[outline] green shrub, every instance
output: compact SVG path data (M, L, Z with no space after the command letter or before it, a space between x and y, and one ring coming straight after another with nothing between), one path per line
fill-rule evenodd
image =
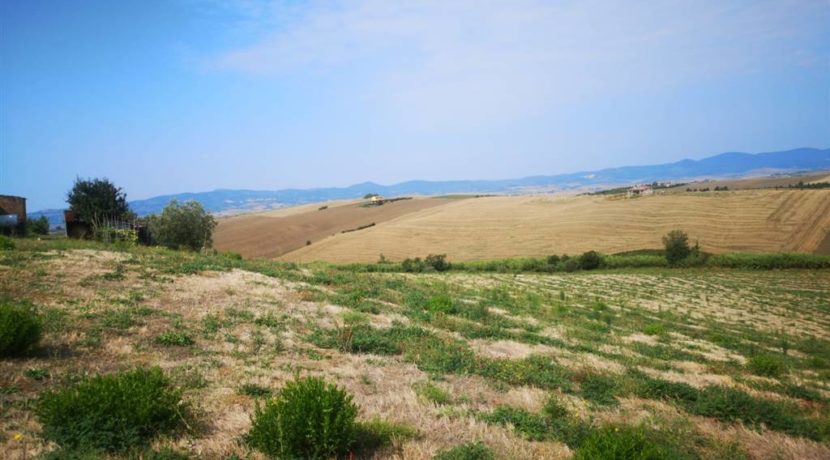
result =
M671 448L671 446L660 443L654 439L653 434L641 427L620 426L612 425L599 429L588 435L583 444L576 452L573 460L672 460L690 458L690 456Z
M150 216L149 220L149 227L152 238L159 244L172 249L189 249L195 251L211 247L213 231L217 224L212 215L206 211L198 201L190 201L180 204L174 199L163 209L161 214Z
M182 422L181 407L181 393L162 372L159 367L147 369L137 369L116 374L91 377L67 388L42 394L35 405L35 411L43 428L42 435L47 441L53 441L62 447L122 451L129 448L143 445L159 434L168 433L179 427Z
M344 454L349 451L356 439L356 429L355 420L358 410L350 395L333 384L328 384L320 377L306 377L288 382L264 407L257 407L248 436L250 445L268 455L279 458L297 458L322 459Z
M473 442L460 445L448 450L445 450L437 453L433 458L433 460L494 460L495 456L491 449L481 442Z
M663 237L663 241L665 249L665 256L669 265L675 265L689 256L692 251L689 245L688 236L686 233L680 230L672 230Z
M780 359L771 355L755 355L747 363L747 368L754 374L761 376L772 377L776 378L781 376L787 372L787 365Z
M435 255L431 254L426 257L424 261L427 266L431 267L436 271L441 272L449 270L451 267L450 263L446 261L446 254Z
M42 326L40 318L30 305L0 301L0 356L5 357L21 356L33 350L39 343L41 336Z
M14 241L10 238L2 235L0 235L0 250L11 250L15 249L16 245Z
M572 272L576 271L581 268L580 260L575 257L564 260L561 264L563 270L567 272Z
M603 263L603 259L601 255L595 251L589 251L582 254L579 258L579 267L583 270L592 270L597 269L601 267Z

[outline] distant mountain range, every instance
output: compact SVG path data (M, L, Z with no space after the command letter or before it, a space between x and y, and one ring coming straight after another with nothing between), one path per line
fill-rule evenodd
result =
M180 201L197 200L208 210L215 213L247 212L331 200L359 198L369 193L377 193L386 196L417 195L435 195L465 193L502 193L513 194L533 192L587 189L657 181L676 181L706 178L738 177L758 173L770 174L830 170L830 149L801 148L787 151L752 154L734 152L724 153L700 160L685 160L661 165L630 166L547 176L534 176L518 179L494 180L422 181L418 180L389 185L367 182L339 188L289 189L273 191L236 190L222 189L206 192L166 195L130 202L130 207L141 216L160 212L173 199ZM29 214L33 217L46 215L53 226L62 224L62 210L44 210Z

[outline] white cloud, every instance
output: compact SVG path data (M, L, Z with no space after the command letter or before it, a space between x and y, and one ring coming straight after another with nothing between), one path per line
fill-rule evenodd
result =
M406 1L366 0L314 2L302 5L280 2L257 2L248 0L239 4L247 25L258 31L252 44L210 58L210 69L262 75L368 75L353 89L363 95L366 104L373 104L413 128L431 128L476 126L526 116L591 97L645 91L719 78L802 65L828 49L815 49L823 33L826 38L830 11L827 1L629 1L576 1L508 0Z

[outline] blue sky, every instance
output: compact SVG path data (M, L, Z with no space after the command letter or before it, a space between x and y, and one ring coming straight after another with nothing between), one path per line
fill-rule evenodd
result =
M0 193L28 196L30 210L63 206L66 193L75 177L108 177L126 190L129 199L220 188L277 189L291 187L342 186L369 180L387 184L412 179L475 179L508 178L699 158L726 151L755 152L830 146L830 2L822 1L541 1L535 0L369 1L140 0L0 1Z

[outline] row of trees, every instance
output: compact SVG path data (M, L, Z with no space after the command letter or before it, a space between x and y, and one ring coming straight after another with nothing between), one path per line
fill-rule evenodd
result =
M217 222L196 200L183 203L172 200L159 215L152 215L140 219L129 207L125 192L107 179L83 179L77 178L67 197L69 208L78 219L90 225L94 236L99 236L115 231L132 231L140 227L146 227L150 236L147 242L175 249L188 249L197 251L212 247L212 234ZM118 228L112 228L114 223L118 223Z

